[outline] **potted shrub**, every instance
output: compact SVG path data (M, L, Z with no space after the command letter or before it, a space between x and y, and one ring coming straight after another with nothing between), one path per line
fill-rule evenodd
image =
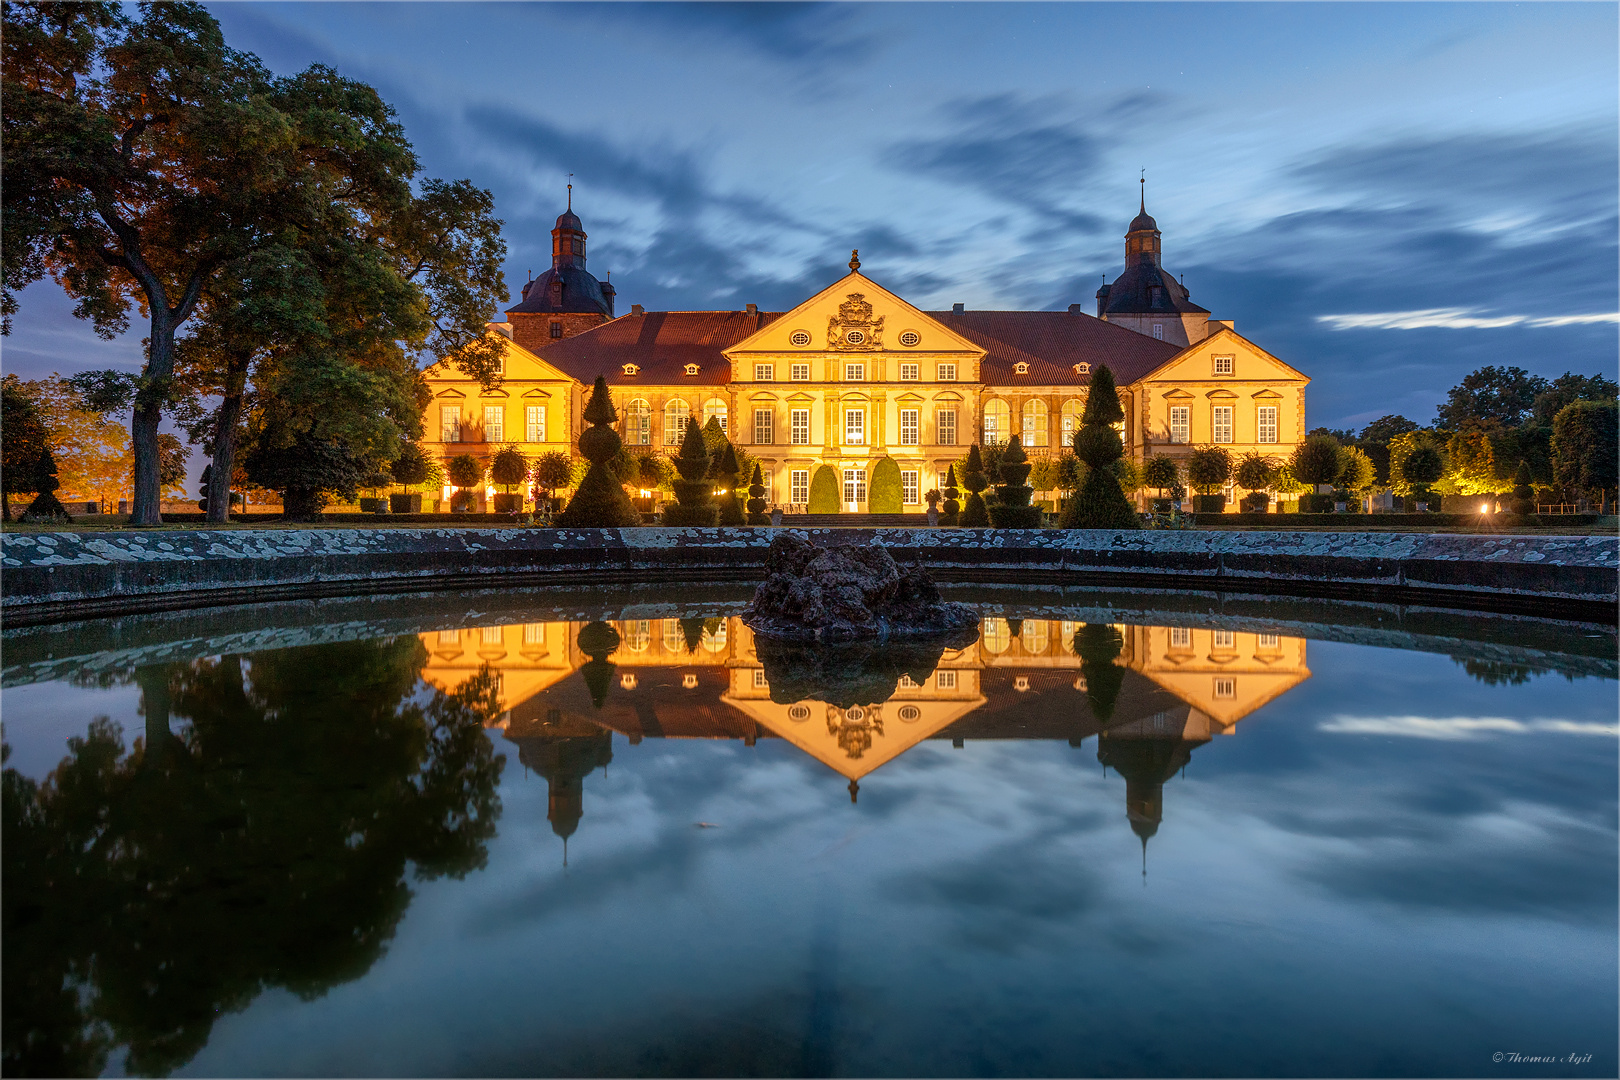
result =
M1430 498L1429 486L1439 481L1444 473L1445 466L1444 459L1436 448L1427 445L1417 447L1404 460L1402 467L1405 480L1412 485L1411 508L1420 513L1429 509Z
M522 493L512 493L511 488L526 481L529 470L529 461L516 446L506 445L497 450L492 459L490 469L491 479L505 489L503 493L495 495L494 510L499 513L516 513L522 510Z
M430 471L430 463L417 444L409 443L389 468L394 481L406 488L426 482ZM422 512L422 494L406 492L389 495L390 511L397 514Z
M1193 449L1187 458L1187 474L1189 482L1197 494L1194 500L1194 511L1198 513L1220 513L1224 511L1226 499L1218 490L1226 485L1232 474L1232 460L1229 452L1220 446L1203 446Z
M475 512L477 505L477 491L472 489L482 481L484 470L480 462L470 454L461 454L450 459L447 466L448 479L453 488L450 501L450 508L453 513Z
M1179 472L1176 460L1168 456L1156 455L1147 459L1143 467L1143 482L1145 486L1156 489L1160 496L1153 501L1153 509L1155 513L1170 513L1174 507L1166 492L1179 480Z
M1243 457L1238 464L1235 477L1238 486L1249 491L1240 502L1240 509L1246 512L1266 513L1270 502L1269 491L1277 480L1278 462L1258 452L1250 452Z
M1299 482L1307 486L1308 492L1300 497L1300 513L1319 513L1331 511L1334 501L1332 495L1316 494L1319 485L1331 484L1337 481L1343 467L1338 440L1328 435L1312 435L1296 447L1289 461L1290 474Z
M923 496L927 507L926 513L929 526L933 527L939 525L939 511L938 506L942 497L941 492L937 488L928 490Z

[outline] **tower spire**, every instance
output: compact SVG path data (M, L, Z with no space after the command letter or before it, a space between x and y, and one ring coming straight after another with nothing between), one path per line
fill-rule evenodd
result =
M567 199L567 210L571 212L571 194L573 186L571 182L574 174L570 173L569 176L569 182L567 186L567 190L568 194Z
M1140 213L1145 214L1145 168L1140 179Z

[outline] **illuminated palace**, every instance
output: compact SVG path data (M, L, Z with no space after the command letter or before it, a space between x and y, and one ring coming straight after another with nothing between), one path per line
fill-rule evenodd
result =
M1116 626L1118 655L1110 660L1082 660L1074 651L1079 622L985 618L976 644L945 653L921 684L903 676L887 701L843 708L818 700L776 701L750 629L733 618L628 620L611 623L620 639L610 658L593 660L580 649L580 623L547 622L437 631L421 635L430 656L421 676L432 685L449 692L488 666L497 675L500 712L490 722L517 746L520 761L548 779L552 827L566 840L583 814L583 779L610 762L615 732L634 746L647 738L784 739L846 778L853 799L863 778L925 739L950 740L1057 739L1075 747L1096 735L1098 760L1124 778L1129 826L1145 841L1157 831L1163 815L1163 786L1187 763L1193 751L1216 736L1233 734L1239 720L1309 678L1305 639L1211 628Z
M598 375L606 378L617 408L623 442L633 451L675 452L689 418L716 418L767 470L768 502L790 506L806 504L812 475L821 467L833 470L847 510L865 510L870 471L885 455L898 462L906 507L915 511L970 443L1020 439L1034 458L1066 448L1079 422L1092 373L1105 363L1115 377L1126 418L1120 426L1131 457L1177 456L1202 443L1285 458L1305 434L1305 376L1190 301L1187 291L1161 264L1160 231L1144 208L1127 229L1124 272L1098 292L1095 317L1074 304L1065 311L920 310L863 274L852 257L849 273L786 313L743 310L647 312L639 305L616 317L615 291L586 270L586 231L571 207L555 222L552 268L524 286L521 301L489 332L501 335L505 357L501 384L486 391L444 362L426 372L433 399L425 424L429 452L487 458L499 443L512 443L531 455L555 449L572 453L585 398Z

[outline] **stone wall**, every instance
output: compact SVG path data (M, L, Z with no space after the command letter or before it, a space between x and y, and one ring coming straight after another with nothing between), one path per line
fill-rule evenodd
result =
M578 530L572 529L379 529L5 534L0 540L0 611L10 626L113 614L312 596L424 591L447 588L654 581L744 580L759 576L774 530L762 528ZM1615 620L1620 543L1615 537L1192 531L1009 531L962 529L802 529L822 545L882 541L900 562L922 561L941 580L1215 589L1444 605L1610 623Z

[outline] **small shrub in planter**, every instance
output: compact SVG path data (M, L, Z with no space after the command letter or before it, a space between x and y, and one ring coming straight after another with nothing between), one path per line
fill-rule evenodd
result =
M1313 494L1307 493L1300 496L1299 505L1301 513L1330 513L1334 511L1335 497L1331 494Z
M1263 513L1267 512L1270 500L1264 492L1252 492L1240 499L1240 511L1248 513Z
M360 513L384 514L389 512L388 501L381 497L361 497L358 501Z
M1194 510L1198 513L1223 513L1226 499L1224 494L1199 494L1194 496Z
M423 495L416 493L400 494L396 493L389 496L390 512L397 514L414 514L422 512Z
M457 491L452 493L450 503L451 513L468 513L477 511L477 496L475 492L467 491Z
M523 496L517 493L499 493L494 496L494 513L513 513L522 511Z

